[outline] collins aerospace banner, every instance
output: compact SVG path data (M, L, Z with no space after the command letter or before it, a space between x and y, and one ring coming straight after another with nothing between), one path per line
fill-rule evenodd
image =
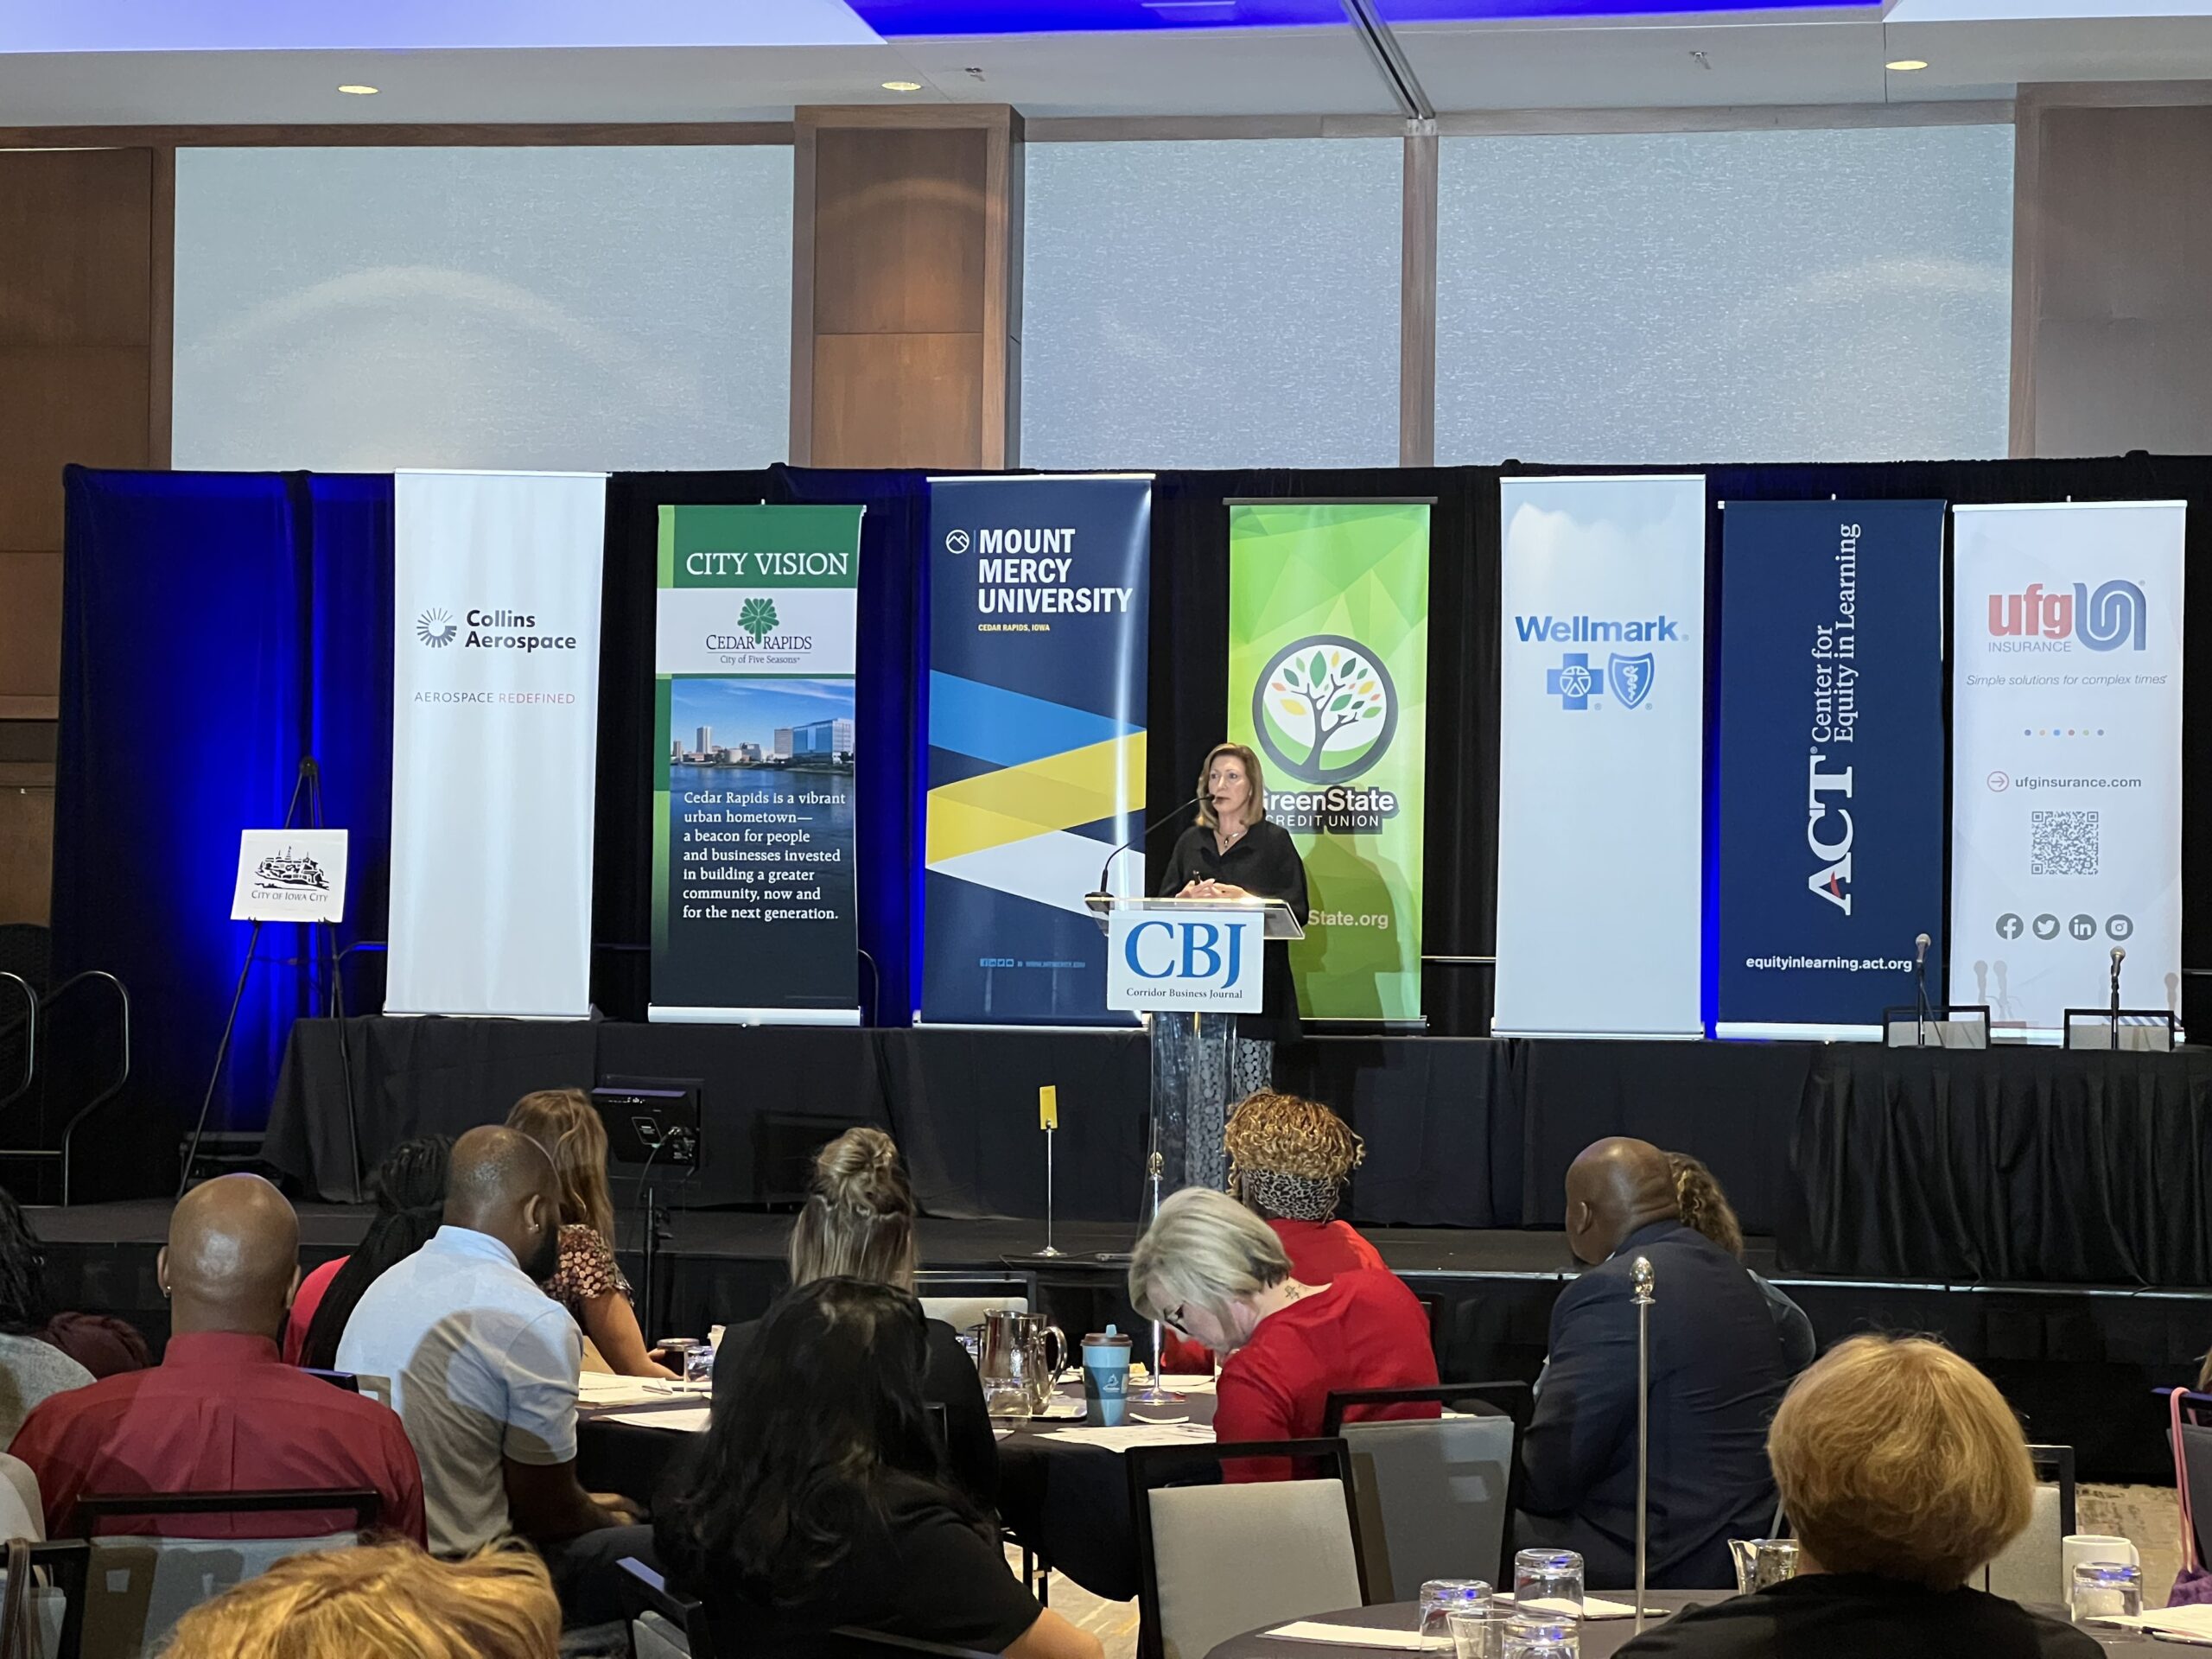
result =
M1430 502L1230 503L1230 740L1253 747L1262 760L1268 817L1289 830L1306 868L1312 914L1305 939L1289 947L1302 1012L1312 1019L1418 1021L1422 1016L1421 961L1423 874Z
M579 1018L588 1014L600 620L606 485L604 474L400 473L395 475L395 685L387 1014Z
M653 923L651 1019L658 1021L858 1024L855 788L855 602L861 507L842 505L660 506L656 669Z
M1705 494L1701 476L1656 476L1511 478L1503 480L1500 814L1495 1029L1499 1034L1700 1035L1700 888Z
M2066 1009L2108 1007L2115 950L2123 952L2122 1006L2180 1012L2182 684L2184 504L2176 501L1957 507L1954 518L1952 850L1950 1001L1990 1006L1993 1023L2056 1039Z
M1718 756L1716 1035L1878 1038L1884 1007L1916 1002L1916 936L1927 933L1929 995L1940 1001L1942 900L1942 502L1732 501L1725 504Z
M934 1024L1132 1024L1135 1017L1106 1009L1105 938L1084 903L1110 859L1112 892L1142 892L1144 857L1115 849L1140 834L1144 805L1151 479L1147 475L931 480L928 766L922 1017Z

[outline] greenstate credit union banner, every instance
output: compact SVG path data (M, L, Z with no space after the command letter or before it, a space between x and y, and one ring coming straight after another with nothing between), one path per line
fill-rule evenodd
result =
M1306 939L1290 947L1302 1014L1313 1019L1409 1021L1421 1018L1421 955L1430 505L1428 501L1231 503L1229 738L1256 750L1264 768L1268 817L1290 831L1306 862L1313 912Z
M661 506L657 616L652 980L649 1017L655 1020L858 1024L854 803L855 604L861 507L834 505Z

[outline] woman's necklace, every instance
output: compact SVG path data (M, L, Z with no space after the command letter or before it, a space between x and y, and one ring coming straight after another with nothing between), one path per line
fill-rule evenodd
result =
M1233 830L1217 826L1216 831L1218 851L1224 853L1239 842L1246 835L1248 826L1241 826Z

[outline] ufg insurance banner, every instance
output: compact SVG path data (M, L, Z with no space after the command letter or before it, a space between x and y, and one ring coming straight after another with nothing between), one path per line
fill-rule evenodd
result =
M1302 1013L1318 1020L1417 1021L1422 1017L1421 953L1423 876L1430 504L1427 500L1304 502L1230 503L1230 740L1255 748L1265 769L1267 817L1289 831L1306 864L1312 913L1305 939L1289 947Z
M1702 476L1510 478L1503 481L1500 817L1494 1031L1500 1034L1701 1035L1700 869L1704 642L1705 487Z
M862 508L845 505L660 506L656 672L652 1020L858 1024L855 787L855 603Z
M1097 476L931 479L927 798L922 1019L934 1024L1133 1025L1135 1016L1106 1009L1105 938L1084 903L1110 860L1108 889L1126 894L1142 892L1144 857L1115 849L1140 834L1144 809L1151 477Z
M600 626L606 475L400 472L395 476L395 602L392 822L386 1013L577 1018L588 1014Z
M2067 1009L2108 1007L2113 949L2124 949L2123 1007L2180 1012L2181 808L2184 504L2177 501L1955 507L1954 523L1951 1001L1990 1006L1993 1022L2055 1039Z
M1725 504L1718 732L1718 912L1715 1026L1719 1037L1878 1038L1884 1007L1916 1002L1916 938L1929 936L1925 972L1931 999L1941 1000L1944 769L1942 501L1731 501Z

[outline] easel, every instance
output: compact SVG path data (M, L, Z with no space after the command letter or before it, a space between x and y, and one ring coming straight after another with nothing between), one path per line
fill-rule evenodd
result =
M349 1202L362 1202L361 1155L334 923L311 920L297 925L321 930L321 938L327 948L329 980L326 1012L336 1020L349 1144ZM258 918L251 922L248 945L197 1121L183 1159L176 1196L180 1200L187 1191L202 1141L213 1096L219 1084L264 920ZM318 766L313 756L302 756L282 830L324 828ZM308 822L298 823L304 798Z

